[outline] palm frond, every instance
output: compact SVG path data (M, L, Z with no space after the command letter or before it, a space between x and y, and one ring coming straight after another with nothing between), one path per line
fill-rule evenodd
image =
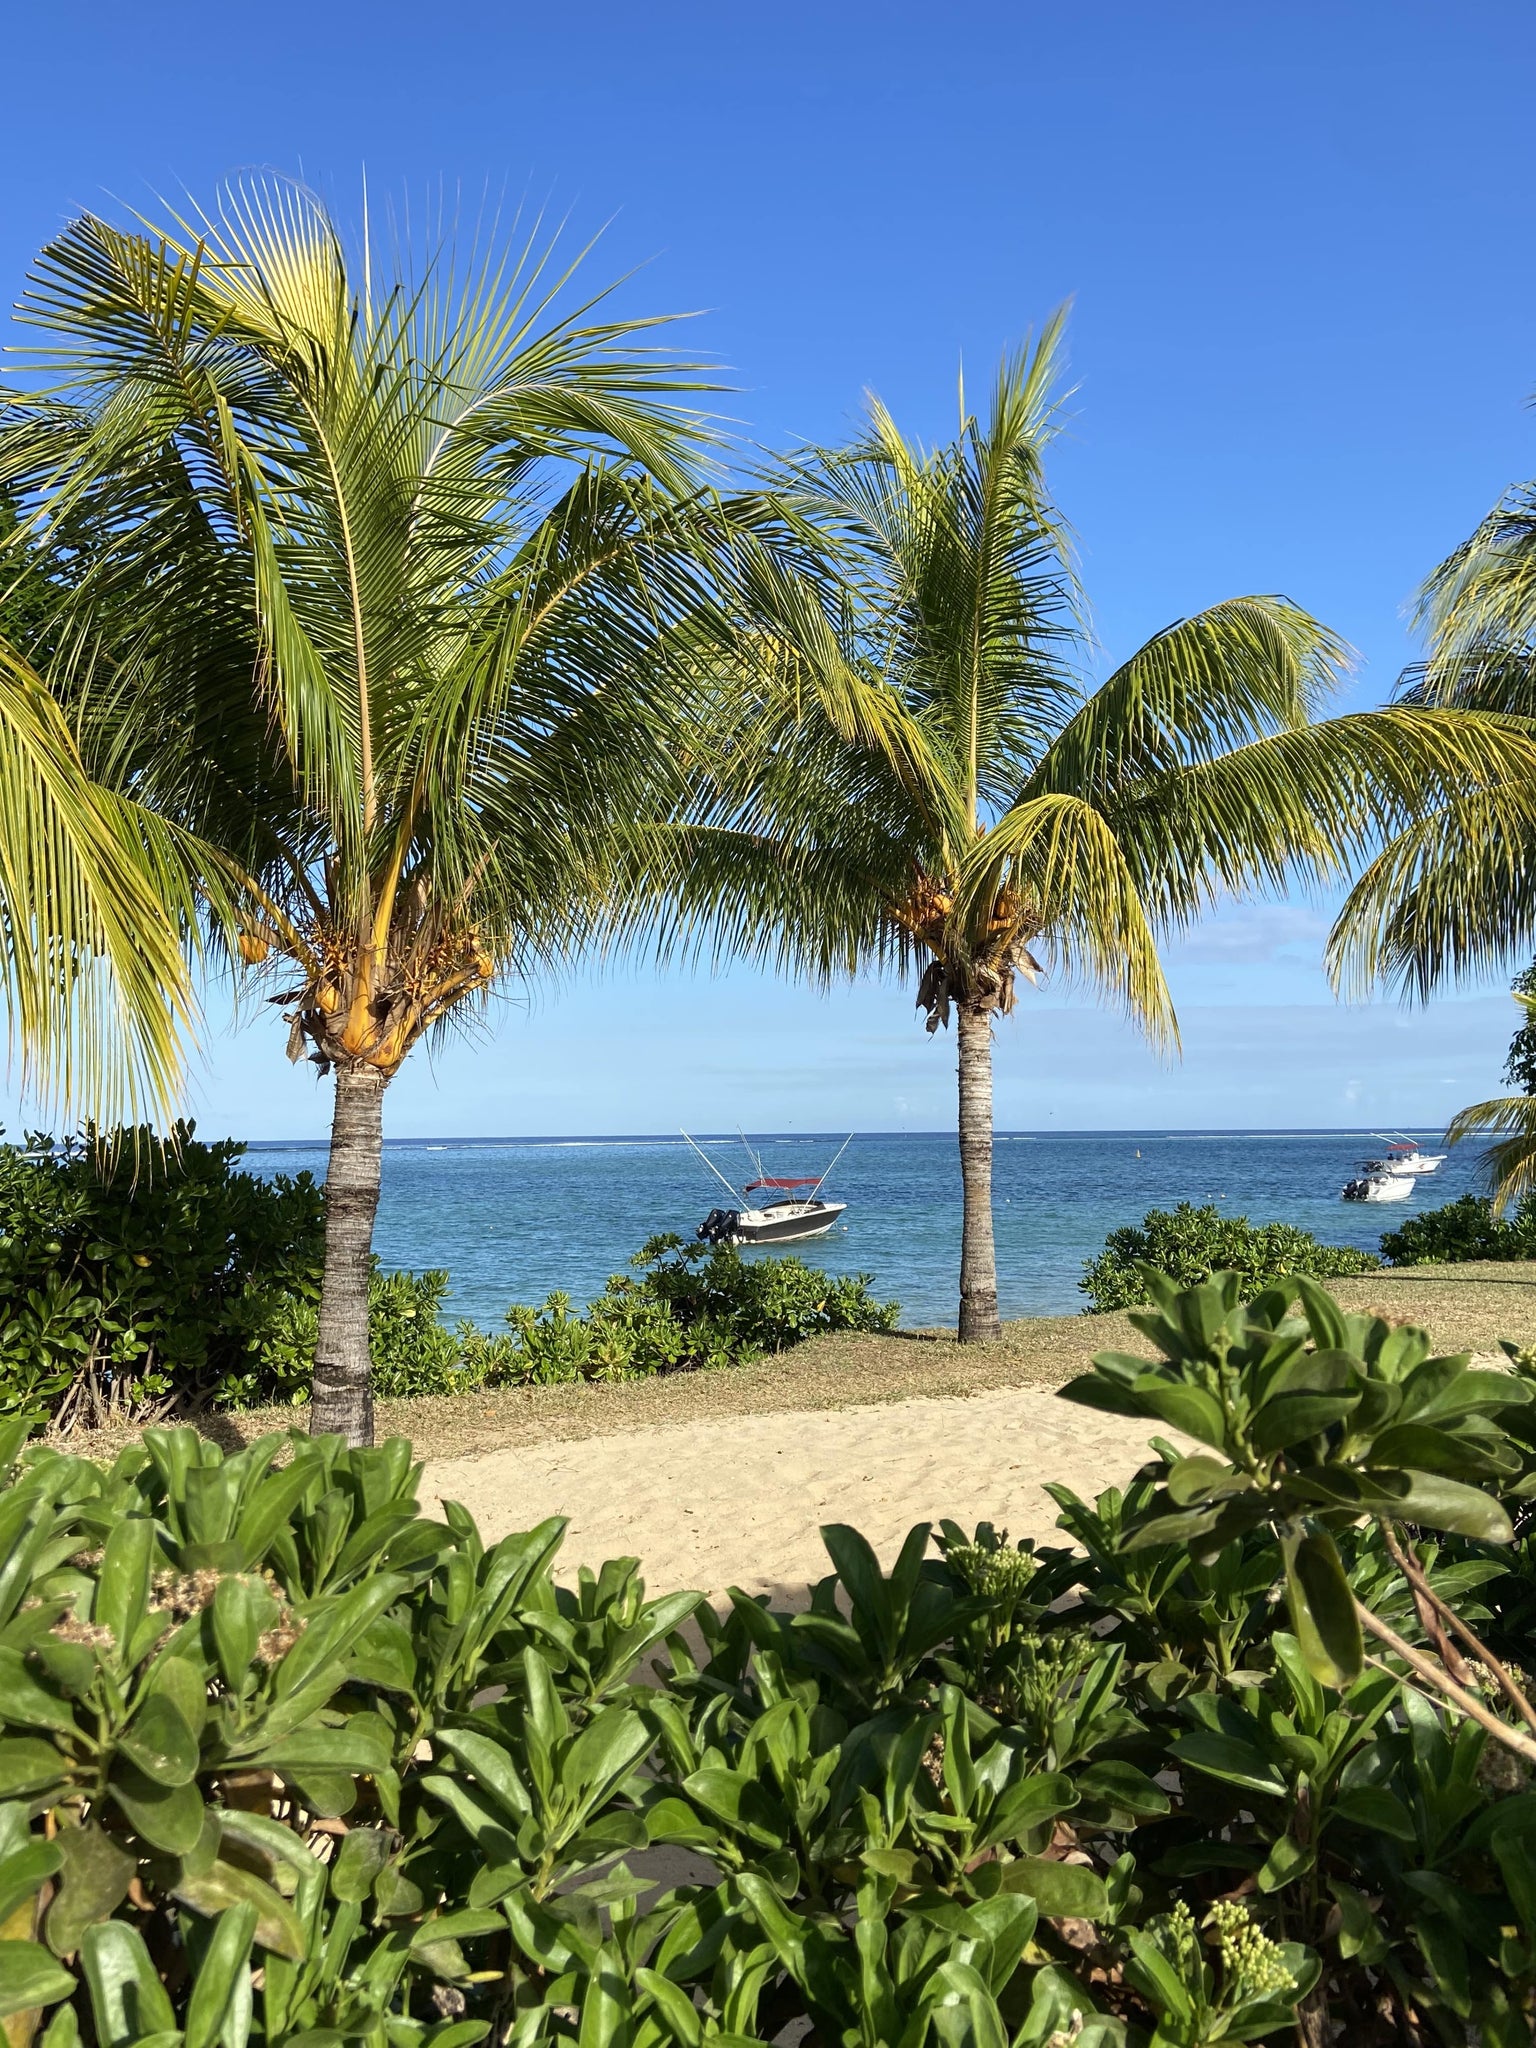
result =
M1359 996L1380 983L1425 998L1446 981L1493 971L1536 944L1536 881L1532 880L1536 841L1536 726L1527 720L1441 710L1408 713L1416 719L1442 721L1439 734L1421 726L1413 737L1424 744L1394 762L1384 755L1379 776L1366 762L1356 779L1359 801L1374 803L1383 844L1351 888L1327 943L1328 971L1349 996ZM1388 734L1400 711L1372 714ZM1344 845L1364 848L1360 834L1349 833ZM1422 762L1422 777L1414 784L1415 758Z
M139 1112L167 1114L180 1085L186 1037L196 1017L183 941L194 908L184 850L158 820L89 780L58 706L40 677L16 651L0 641L0 981L5 988L13 1060L28 1091L104 1124L138 1120Z
M1107 678L1054 738L1028 785L1032 791L1070 790L1107 799L1134 794L1139 784L1194 764L1213 760L1259 736L1302 728L1312 722L1336 684L1348 650L1328 629L1282 596L1254 596L1230 599L1164 629Z
M1482 1160L1482 1174L1490 1189L1491 1206L1496 1216L1513 1203L1536 1191L1536 1097L1521 1095L1490 1100L1459 1111L1447 1127L1447 1140L1454 1144L1475 1136L1498 1132L1497 1141L1485 1149Z
M1124 1008L1155 1045L1177 1047L1177 1022L1134 871L1126 860L1113 824L1087 801L1061 792L1024 798L1008 810L971 850L959 874L960 916L971 924L971 947L979 953L987 921L1006 890L1029 907L1024 929L1032 947L1037 936L1063 973Z

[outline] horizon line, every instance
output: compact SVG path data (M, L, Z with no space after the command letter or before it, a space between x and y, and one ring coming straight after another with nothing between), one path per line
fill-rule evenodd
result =
M1162 1123L1144 1126L1063 1128L1039 1127L995 1130L994 1139L1134 1138L1327 1137L1443 1136L1444 1125L1406 1123L1386 1130L1351 1124L1347 1126L1181 1126ZM679 1132L623 1133L564 1132L549 1134L505 1134L482 1136L445 1134L417 1137L387 1137L382 1140L384 1149L526 1145L673 1144L684 1142ZM889 1139L939 1139L956 1142L958 1136L952 1127L928 1129L808 1130L701 1131L696 1135L705 1142L728 1142L744 1136L760 1141L829 1141L841 1137ZM312 1136L239 1140L248 1149L310 1149L330 1144L328 1132Z

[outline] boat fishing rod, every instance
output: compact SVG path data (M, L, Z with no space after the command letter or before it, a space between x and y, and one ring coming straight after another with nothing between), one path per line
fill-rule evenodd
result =
M716 1177L732 1196L734 1205L740 1198L740 1192L718 1169L703 1150L686 1131L680 1129L680 1133L713 1175Z
M815 1193L819 1194L821 1188L829 1177L851 1142L854 1134L850 1133L841 1146L821 1178L815 1182Z

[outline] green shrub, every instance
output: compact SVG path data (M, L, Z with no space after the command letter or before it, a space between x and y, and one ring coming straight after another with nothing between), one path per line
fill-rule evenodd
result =
M109 1469L0 1437L0 2013L13 2048L43 2019L42 2048L474 2048L479 2042L609 2048L734 2048L800 2038L852 2048L1198 2048L1267 2038L1525 2047L1536 2015L1536 1800L1483 1727L1411 1687L1396 1653L1339 1686L1319 1682L1281 1598L1294 1541L1273 1514L1308 1516L1308 1473L1331 1503L1352 1469L1391 1499L1398 1456L1437 1437L1435 1476L1464 1497L1529 1493L1535 1466L1498 1425L1520 1383L1427 1357L1424 1339L1311 1297L1295 1322L1282 1296L1244 1306L1229 1281L1186 1294L1160 1289L1159 1361L1100 1360L1108 1403L1206 1429L1215 1457L1165 1457L1090 1504L1058 1488L1063 1543L1013 1546L994 1528L916 1527L888 1571L853 1528L824 1528L831 1570L794 1613L737 1593L722 1615L687 1591L650 1598L632 1559L555 1584L560 1520L487 1546L461 1507L421 1515L409 1445L270 1436L230 1458L186 1429L151 1431ZM1352 1591L1420 1646L1418 1608L1383 1546L1377 1506L1331 1514ZM1510 1549L1467 1538L1456 1556L1421 1537L1412 1550L1428 1585L1480 1621ZM1244 1498L1229 1448L1263 1474L1264 1509L1219 1545L1155 1527L1156 1518ZM1257 1422L1276 1403L1347 1399L1354 1422L1292 1408ZM649 1849L687 1853L683 1882L633 1860Z
M1354 1276L1374 1269L1381 1263L1374 1255L1354 1248L1325 1245L1295 1226L1278 1222L1255 1226L1244 1216L1225 1216L1213 1204L1197 1207L1185 1202L1172 1211L1150 1210L1140 1226L1128 1226L1109 1233L1103 1252L1087 1264L1078 1288L1089 1296L1088 1313L1134 1307L1148 1300L1140 1269L1149 1265L1183 1286L1197 1285L1218 1271L1235 1273L1244 1287L1257 1288L1301 1274L1322 1278Z
M89 1131L61 1146L36 1133L24 1145L0 1144L0 1413L48 1411L63 1424L96 1422L108 1415L140 1420L221 1401L259 1369L264 1346L277 1341L296 1304L317 1300L323 1250L323 1194L308 1174L264 1180L237 1170L241 1145L197 1141L192 1124L183 1124L163 1150L148 1130L115 1132L99 1140Z
M188 1123L163 1150L148 1131L115 1133L99 1144L90 1132L59 1147L43 1135L0 1148L0 1414L46 1415L63 1430L108 1420L143 1422L212 1409L301 1404L310 1396L324 1245L324 1195L309 1174L264 1180L238 1170L240 1144L199 1142ZM737 1252L654 1238L580 1315L561 1293L539 1308L511 1307L506 1332L489 1336L467 1321L450 1331L441 1319L449 1274L374 1271L370 1284L370 1342L375 1393L384 1399L461 1392L480 1385L625 1378L739 1362L826 1330L890 1329L899 1309L871 1298L868 1277L834 1278L791 1257L744 1261Z
M1536 1194L1527 1196L1511 1213L1496 1219L1487 1199L1469 1193L1445 1205L1407 1217L1400 1226L1383 1234L1380 1247L1383 1260L1394 1266L1483 1261L1536 1261Z
M369 1338L374 1392L382 1399L457 1392L477 1382L473 1370L466 1370L459 1344L440 1318L450 1278L445 1270L380 1272L375 1266L369 1285ZM293 1295L281 1304L254 1350L251 1371L237 1379L227 1378L220 1390L220 1405L235 1408L303 1403L309 1401L318 1328L317 1300Z
M735 1248L690 1244L674 1234L650 1239L630 1262L639 1274L614 1275L583 1315L572 1315L569 1295L553 1293L540 1309L516 1304L506 1312L512 1336L486 1338L468 1325L460 1324L461 1357L473 1377L495 1384L591 1379L623 1379L739 1363L831 1331L883 1331L896 1327L900 1305L873 1299L868 1275L832 1276L789 1255L745 1260Z

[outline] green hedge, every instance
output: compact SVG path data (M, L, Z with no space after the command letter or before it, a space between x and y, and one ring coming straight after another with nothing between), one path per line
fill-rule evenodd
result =
M648 1590L632 1558L560 1575L560 1520L489 1543L459 1506L426 1519L407 1442L349 1453L337 1439L269 1436L230 1458L186 1429L152 1431L113 1465L25 1450L0 1493L0 2013L17 2048L40 2026L42 2048L472 2048L481 2042L597 2048L744 2048L790 2038L862 2048L1196 2048L1263 2039L1526 2047L1536 2015L1536 1793L1484 1728L1410 1687L1395 1653L1339 1685L1319 1681L1283 1589L1301 1571L1303 1607L1324 1581L1264 1507L1220 1546L1163 1528L1169 1494L1221 1516L1277 1473L1286 1488L1327 1467L1339 1494L1367 1406L1371 1483L1392 1499L1408 1434L1443 1437L1434 1510L1490 1526L1501 1493L1520 1514L1536 1460L1497 1420L1524 1383L1429 1357L1424 1338L1316 1301L1292 1324L1275 1301L1242 1310L1229 1283L1162 1300L1161 1362L1103 1359L1103 1398L1209 1429L1216 1457L1164 1459L1090 1503L1056 1487L1062 1542L1013 1545L993 1527L921 1526L884 1562L850 1526L824 1528L830 1572L792 1612L737 1593L721 1614L692 1593ZM1506 1625L1536 1577L1527 1545L1419 1536L1412 1549L1430 1584L1511 1655ZM1414 1602L1368 1518L1333 1507L1348 1588L1411 1643L1423 1643ZM1234 1492L1225 1447L1236 1429L1247 1484ZM23 1430L0 1433L3 1481Z
M324 1196L309 1174L263 1179L239 1170L240 1144L200 1142L188 1123L162 1148L149 1132L84 1133L60 1146L41 1134L0 1149L0 1413L44 1414L66 1429L114 1419L143 1422L204 1410L305 1402L309 1398L323 1257ZM383 1398L462 1392L478 1386L632 1377L743 1361L822 1331L889 1329L898 1305L873 1300L867 1275L837 1278L790 1256L745 1260L731 1248L707 1249L668 1235L653 1239L580 1315L565 1294L507 1311L507 1331L489 1335L468 1322L444 1326L447 1271L374 1273L370 1286L370 1336L375 1391Z
M899 1304L874 1299L869 1275L836 1276L784 1254L745 1259L732 1247L705 1247L666 1233L649 1239L631 1261L631 1273L613 1276L583 1316L572 1315L569 1296L554 1293L539 1310L518 1304L506 1312L512 1335L485 1340L461 1324L464 1359L494 1383L550 1382L579 1378L622 1379L743 1362L827 1332L892 1330L899 1318Z
M1147 1300L1141 1268L1151 1266L1183 1285L1197 1285L1219 1271L1236 1273L1244 1287L1255 1289L1302 1274L1322 1278L1356 1275L1376 1269L1381 1260L1355 1248L1324 1245L1305 1231L1285 1223L1251 1224L1246 1217L1225 1215L1213 1205L1195 1206L1185 1202L1172 1211L1150 1210L1140 1224L1110 1232L1103 1251L1087 1264L1078 1288L1089 1296L1088 1313L1138 1306Z
M66 1421L91 1422L109 1413L138 1420L241 1398L245 1388L273 1386L293 1313L317 1300L323 1253L323 1193L308 1173L264 1179L236 1170L243 1148L230 1140L205 1144L188 1122L162 1147L149 1130L81 1134L59 1146L43 1134L30 1134L24 1146L0 1143L0 1413L47 1411Z
M1536 1195L1528 1196L1506 1216L1495 1218L1488 1199L1468 1194L1448 1204L1410 1216L1401 1225L1382 1234L1381 1253L1388 1264L1396 1266L1481 1261L1526 1261L1536 1259Z

